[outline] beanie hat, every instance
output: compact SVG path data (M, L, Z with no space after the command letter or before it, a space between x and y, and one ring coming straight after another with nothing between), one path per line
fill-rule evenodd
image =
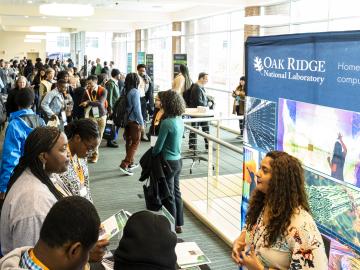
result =
M175 248L177 241L177 237L171 230L170 224L166 217L147 211L141 211L132 215L127 222L124 228L122 239L120 240L119 245L114 254L114 270L130 270L134 269L139 270L175 270L177 258L175 252Z

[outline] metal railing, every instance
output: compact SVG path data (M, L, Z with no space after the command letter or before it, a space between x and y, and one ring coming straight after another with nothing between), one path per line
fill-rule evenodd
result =
M180 179L180 183L183 199L186 206L191 211L201 220L220 236L225 242L231 245L233 241L240 233L240 211L242 188L242 144L240 140L236 138L234 134L229 133L220 129L221 121L232 119L241 119L241 117L232 115L228 117L216 117L184 119L185 125L185 132L182 147L183 168ZM198 123L206 123L210 133L198 130ZM197 140L192 140L195 134Z

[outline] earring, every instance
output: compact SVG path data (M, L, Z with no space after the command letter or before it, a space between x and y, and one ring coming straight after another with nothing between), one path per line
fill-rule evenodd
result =
M45 172L46 167L46 163L45 162L41 164L43 164L43 169Z

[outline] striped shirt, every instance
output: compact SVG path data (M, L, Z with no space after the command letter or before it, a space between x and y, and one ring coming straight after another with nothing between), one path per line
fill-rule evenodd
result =
M20 261L19 267L32 270L47 270L49 269L45 267L43 268L34 262L34 261L31 257L29 253L30 250L28 250L23 253L23 254Z

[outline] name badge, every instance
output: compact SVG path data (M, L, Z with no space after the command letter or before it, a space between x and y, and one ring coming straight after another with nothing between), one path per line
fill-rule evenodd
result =
M79 192L81 197L86 197L87 195L87 188L84 186L82 186L80 190L80 192Z
M152 147L154 147L158 138L158 136L151 136L150 140L151 146Z
M68 122L67 121L66 111L65 113L65 111L61 111L61 118L64 123Z
M100 117L99 108L97 107L92 107L92 109L93 117L96 118Z

